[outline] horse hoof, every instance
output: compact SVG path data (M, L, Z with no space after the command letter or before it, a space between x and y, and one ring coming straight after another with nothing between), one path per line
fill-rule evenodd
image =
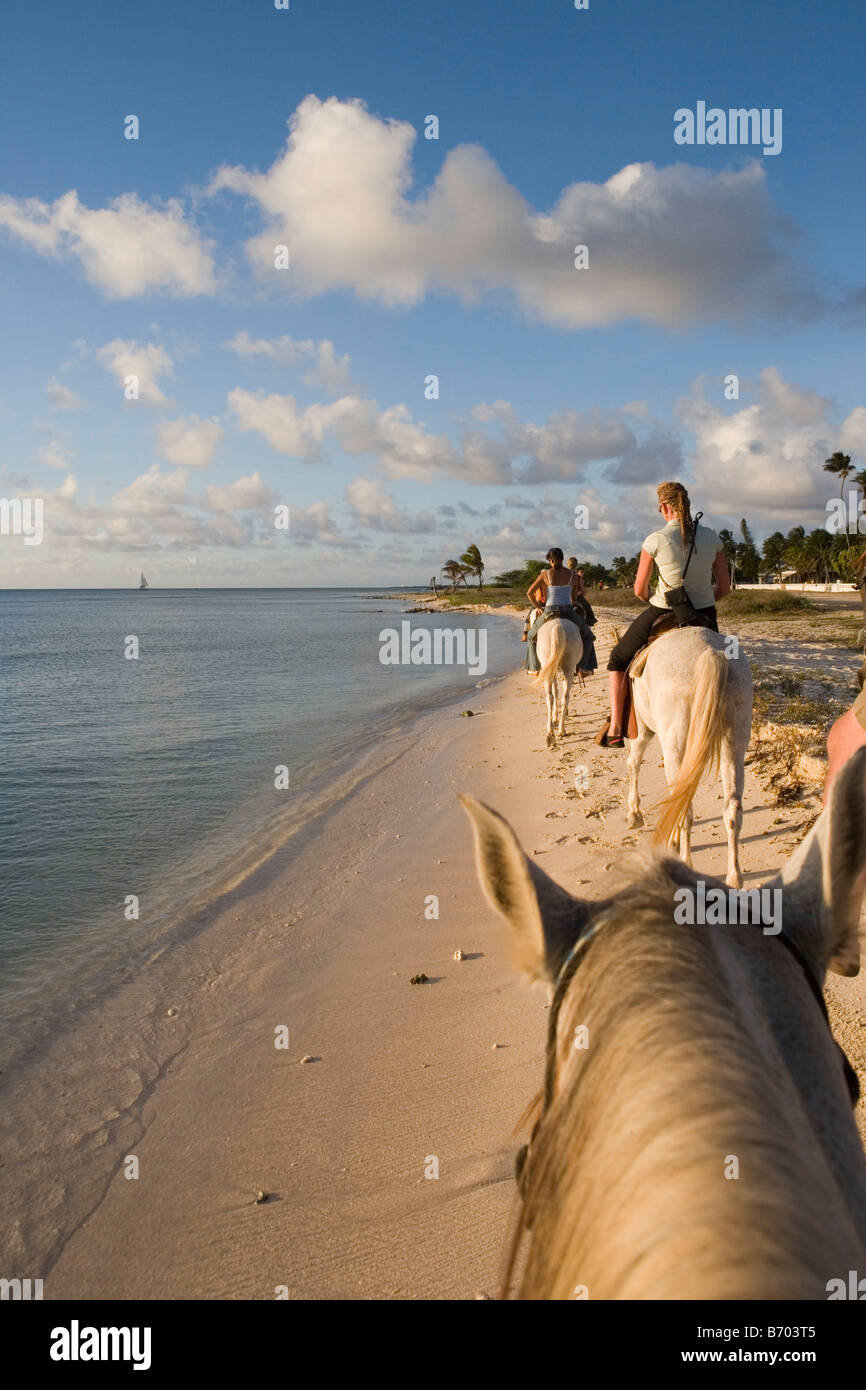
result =
M727 874L725 882L727 886L733 888L738 889L742 888L743 882L743 878L741 872Z
M644 819L642 814L638 811L629 814L627 821L627 828L631 829L643 827L644 825Z
M556 741L555 737L553 733L548 733L547 738L547 748L556 748Z

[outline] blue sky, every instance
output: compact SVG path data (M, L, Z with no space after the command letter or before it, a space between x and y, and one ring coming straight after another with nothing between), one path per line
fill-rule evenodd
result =
M44 497L47 533L39 547L0 535L0 586L128 585L143 567L154 584L420 583L474 540L494 573L556 543L589 559L634 552L655 521L654 483L679 476L716 527L748 517L757 531L822 524L829 489L820 462L840 446L866 467L866 410L862 404L864 291L863 16L848 3L828 12L805 3L660 4L559 3L323 4L295 0L282 12L266 0L129 6L11 5L3 18L0 100L0 312L3 316L0 496ZM765 157L758 146L674 144L674 111L707 106L782 109L782 152ZM589 506L589 530L573 531L574 505ZM289 532L274 530L274 507L290 506ZM289 270L273 268L274 245L289 245ZM725 374L739 375L739 400L724 398ZM573 268L575 244L589 245L589 268ZM139 116L139 140L123 139L126 115ZM128 374L139 375L139 399L123 398ZM439 399L425 399L425 377L439 376ZM423 138L429 114L439 118L439 139Z

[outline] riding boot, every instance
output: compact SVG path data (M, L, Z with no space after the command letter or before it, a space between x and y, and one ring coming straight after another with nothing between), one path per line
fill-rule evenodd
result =
M609 690L611 714L610 728L608 738L621 738L623 732L622 727L628 677L627 671L609 671Z

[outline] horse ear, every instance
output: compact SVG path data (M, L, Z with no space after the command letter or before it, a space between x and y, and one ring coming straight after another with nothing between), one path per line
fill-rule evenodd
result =
M558 885L525 855L510 825L495 811L470 796L460 796L461 801L473 825L478 875L488 901L511 925L517 966L532 978L554 980L564 959L579 935L588 915L586 906Z
M859 918L863 893L866 886L866 748L860 748L841 768L831 788L827 804L815 825L782 871L783 911L789 894L796 895L793 901L820 923L821 935L816 954L822 967L844 976L857 975L860 964Z

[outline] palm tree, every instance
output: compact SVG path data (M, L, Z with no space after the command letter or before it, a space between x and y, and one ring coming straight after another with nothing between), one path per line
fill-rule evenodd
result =
M730 570L732 588L736 589L738 563L737 550L737 543L729 529L721 529L719 534L723 547L723 551Z
M747 521L744 517L739 524L743 538L742 543L737 543L735 551L737 566L745 582L751 582L757 578L760 565L760 557Z
M784 561L787 566L794 571L797 576L798 580L802 580L803 575L808 566L808 556L806 550L806 535L804 526L791 527L785 539Z
M836 451L823 465L823 470L840 477L840 499L844 500L844 489L845 483L853 470L850 456L840 451ZM846 524L845 533L847 546L850 550L850 540Z
M456 591L457 586L461 579L466 582L465 572L463 566L457 560L448 560L442 567L442 573L451 583L452 592Z
M823 580L825 584L830 582L830 572L833 568L833 536L823 528L817 528L807 535L805 543L806 549L810 562L818 573L823 574Z
M479 589L483 590L483 580L484 563L481 554L477 545L471 544L460 558L466 572L471 575L477 576L479 581Z
M781 578L784 561L786 542L784 535L778 531L771 534L763 543L762 554L764 562L771 571L775 574L777 582L781 583Z
M796 574L799 582L803 582L811 567L813 555L804 536L788 541L786 546L785 559Z
M624 556L614 556L611 562L611 569L616 587L625 588L631 587L636 579L639 556L629 560Z

